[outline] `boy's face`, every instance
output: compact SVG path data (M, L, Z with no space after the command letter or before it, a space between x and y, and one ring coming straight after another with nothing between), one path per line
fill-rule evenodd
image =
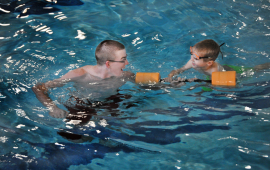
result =
M126 50L124 49L121 50L116 50L114 53L114 60L109 60L110 64L111 73L113 76L117 76L118 77L122 75L124 67L129 64L127 58Z
M206 62L202 59L203 58L199 59L202 54L198 53L198 51L193 47L191 47L190 50L191 56L192 66L195 70L196 68L198 69L202 69L207 67L208 66L207 63L209 62Z

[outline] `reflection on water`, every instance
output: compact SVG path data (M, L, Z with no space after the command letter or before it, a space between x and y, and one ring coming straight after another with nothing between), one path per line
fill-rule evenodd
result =
M40 1L34 0L18 0L20 1L14 0L1 0L0 5L0 15L14 13L15 13L19 14L15 17L18 18L24 18L29 16L30 15L38 15L51 13L55 12L60 11L60 9L54 6L69 6L84 5L82 4L84 3L79 0L68 0L70 1L62 0L38 0Z
M126 83L114 94L110 95L99 104L87 99L70 98L76 91L72 85L52 90L49 95L58 106L70 112L69 116L64 119L56 119L49 116L49 111L38 102L31 88L34 84L58 78L73 69L90 64L95 65L94 49L103 39L112 39L120 41L126 46L129 62L127 69L133 72L158 72L165 78L171 70L182 67L190 57L189 48L199 41L210 38L225 44L222 48L224 59L218 58L218 63L238 66L251 67L269 62L268 46L269 38L269 2L261 1L208 1L198 2L161 0L149 1L103 1L85 0L57 1L8 0L0 2L0 71L0 141L1 149L0 153L1 169L37 169L43 167L47 169L137 169L213 169L217 168L232 169L269 169L269 88L268 78L269 69L239 74L237 86L232 88L222 87L215 87L205 83L190 83L177 87L168 86L145 88L130 82ZM191 78L196 77L204 79L205 77L199 73L189 70L182 74L182 77ZM203 91L204 87L209 87L211 91ZM67 105L69 98L74 106Z

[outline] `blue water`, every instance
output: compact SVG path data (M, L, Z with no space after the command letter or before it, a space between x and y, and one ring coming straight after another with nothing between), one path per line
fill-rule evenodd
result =
M188 48L203 39L213 39L220 44L226 42L221 48L225 58L218 57L217 61L222 64L250 67L269 62L270 24L270 2L265 0L197 1L153 0L119 0L115 1L83 0L83 5L51 5L60 10L52 13L34 14L18 18L20 11L0 15L0 70L0 169L168 169L200 170L219 169L270 169L270 103L269 69L256 72L251 71L238 75L237 87L217 87L204 83L187 83L183 86L177 87L146 88L129 82L122 86L117 93L104 101L104 106L97 108L95 113L82 124L64 119L57 119L50 116L48 111L36 98L31 89L34 84L58 78L73 69L82 66L95 64L94 52L97 45L106 38L121 41L126 47L129 64L125 69L134 72L158 72L165 78L171 71L184 65L190 57ZM70 92L74 90L71 84L63 87L51 90L50 97L63 109ZM181 75L188 78L194 77L206 78L193 70L188 70ZM202 86L212 88L210 92L202 91Z

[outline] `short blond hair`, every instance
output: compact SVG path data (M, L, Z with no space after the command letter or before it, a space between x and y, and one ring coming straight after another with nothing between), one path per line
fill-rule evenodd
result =
M95 53L95 55L97 62L98 65L102 65L106 63L106 61L110 60L114 60L114 53L116 50L120 50L125 49L125 46L121 43L117 41L111 40L103 40L97 47Z

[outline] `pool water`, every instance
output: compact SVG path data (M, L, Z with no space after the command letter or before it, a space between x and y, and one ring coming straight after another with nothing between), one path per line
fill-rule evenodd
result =
M83 122L66 119L59 119L51 117L48 110L39 102L30 88L38 82L44 82L58 78L73 69L86 65L96 65L94 53L97 44L106 39L118 40L126 46L129 64L125 69L134 72L159 72L164 78L174 69L182 67L190 58L189 47L204 39L213 39L220 44L225 43L221 48L224 56L217 59L218 63L244 67L250 67L269 62L270 24L270 2L263 0L200 1L150 0L118 0L114 1L104 0L82 0L83 4L77 5L77 1L71 0L69 5L46 4L47 6L60 9L54 12L27 15L19 17L20 11L0 15L0 122L0 169L147 169L197 169L201 170L218 169L270 169L270 106L269 102L270 92L269 78L270 70L250 71L237 75L237 87L215 87L206 83L187 83L183 86L171 87L166 86L156 87L145 87L128 81L113 95L103 101L103 105L91 110L85 107L82 111L91 112ZM61 88L51 89L50 96L62 109L69 110L64 106L74 89L72 85L67 85ZM188 78L205 78L205 76L193 70L188 70L180 76ZM212 91L203 91L204 87L212 88ZM29 4L29 0L24 0L19 3Z

